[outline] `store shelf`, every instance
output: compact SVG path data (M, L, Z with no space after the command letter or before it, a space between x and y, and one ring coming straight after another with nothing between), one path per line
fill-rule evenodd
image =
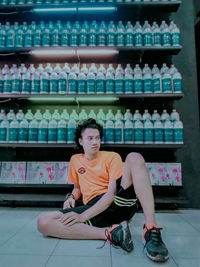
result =
M186 145L182 144L102 144L101 147L104 148L182 148ZM6 144L0 144L0 147L3 148L51 148L74 148L74 144L49 144L45 143L39 144L27 144L13 143L10 143Z
M73 185L71 184L18 184L4 183L0 183L0 188L6 188L4 189L12 187L12 189L20 189L18 188L23 189L23 188L34 189L39 188L43 189L44 188L49 189L53 188L54 189L61 189L65 188L68 189L72 189L73 187Z
M32 11L32 9L37 8L53 8L80 7L88 7L114 6L120 8L126 8L143 9L150 8L155 9L162 10L166 12L176 12L182 2L181 0L176 0L178 1L168 2L164 2L160 1L156 2L142 2L122 3L114 3L116 2L110 3L107 2L103 3L90 3L92 2L84 3L78 3L58 4L38 4L10 5L0 5L0 10L5 10L9 12L14 11L20 12L27 11Z

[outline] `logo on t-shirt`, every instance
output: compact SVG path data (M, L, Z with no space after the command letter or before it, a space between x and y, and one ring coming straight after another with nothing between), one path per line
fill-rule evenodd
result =
M78 169L78 173L83 174L87 171L86 170L84 167L82 167Z

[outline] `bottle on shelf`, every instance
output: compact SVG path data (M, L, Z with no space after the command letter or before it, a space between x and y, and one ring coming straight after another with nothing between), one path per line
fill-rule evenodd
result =
M168 114L166 109L164 109L161 115L161 122L164 123L167 119L171 119L170 118L169 114Z
M85 110L86 109L82 109L80 113L79 114L79 119L77 120L82 121L88 119L88 116Z
M117 118L115 122L114 138L115 145L116 144L123 144L124 142L124 125L122 120L119 119L121 118Z
M144 123L144 143L147 144L152 144L154 141L154 136L153 131L154 127L150 119L148 117Z
M8 122L10 123L14 120L16 120L16 117L14 112L12 109L7 113L6 117Z
M70 118L67 125L67 143L69 143L69 144L74 142L75 136L76 122L77 121L72 118Z
M180 73L178 72L177 72L173 74L172 78L173 88L173 92L176 93L182 93L182 77Z
M183 125L182 121L178 120L177 119L174 123L174 143L179 144L183 144L184 140L183 129Z
M164 128L162 123L158 117L157 117L156 121L154 123L154 140L155 144L162 144L164 140Z
M57 141L57 121L54 119L51 120L49 121L48 126L48 143L56 143ZM51 117L53 118L53 116Z
M105 125L105 143L109 144L113 144L115 140L114 137L115 139L115 134L114 136L115 130L115 126L113 120L107 119Z
M164 123L164 143L167 144L173 144L174 142L174 129L173 125L170 121L168 117Z
M20 123L24 118L24 114L22 110L20 109L16 114L16 120Z
M5 119L1 121L0 122L0 143L6 143L8 140L8 132L9 124L7 120Z
M143 115L142 116L142 120L144 124L147 119L151 120L151 115L148 111L148 109L145 109Z
M160 120L161 119L159 113L158 114L157 110L154 110L152 115L151 120L153 124L157 121L155 120Z
M24 116L25 119L30 123L33 119L34 117L32 111L29 109L28 109Z
M134 140L134 128L132 120L128 119L126 119L124 125L124 143L127 144L132 144Z
M142 116L139 112L139 110L135 110L135 113L133 115L133 121L135 124L136 120L140 120L141 121L142 120Z
M46 109L44 113L43 114L43 119L48 120L46 121L50 121L52 117L51 113L50 113L49 109Z
M88 115L88 118L91 118L96 120L97 117L93 109L92 108Z
M61 119L65 120L67 122L69 119L69 114L67 110L68 109L63 109L62 113L61 114Z
M48 121L46 119L42 119L39 123L38 128L38 143L47 143L48 141Z
M17 120L12 120L9 125L8 132L8 142L11 143L16 143L18 142L19 126L19 122L18 124Z
M67 139L67 124L65 120L63 119L62 119L58 122L57 127L57 143L66 143Z
M180 120L180 118L179 113L175 110L177 109L173 109L170 115L170 120L172 123L176 123L175 122Z
M144 127L142 122L138 119L137 119L134 124L134 143L137 144L142 144L144 141Z
M63 71L61 71L58 75L58 94L66 94L67 92L67 78L68 80L67 74Z
M97 114L97 120L99 121L103 121L103 123L106 119L106 116L104 112L103 113L103 109L99 109L98 113Z
M28 136L29 124L27 120L25 119L23 119L19 124L19 129L18 142L21 143L27 143L28 141Z

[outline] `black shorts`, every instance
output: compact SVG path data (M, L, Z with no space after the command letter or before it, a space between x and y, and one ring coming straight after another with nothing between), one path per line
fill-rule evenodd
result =
M130 220L136 212L138 207L138 203L135 192L133 186L131 186L126 189L125 189L120 185L121 181L121 177L117 181L117 191L113 202L106 210L87 221L84 223L86 223L92 226L103 227L111 226L112 224L116 224L121 222L125 220ZM79 214L80 214L91 207L92 206L104 195L102 194L92 199L91 199L85 206L81 200L77 200L76 203L75 208L71 208L59 210L63 213L66 213L74 211L75 212Z

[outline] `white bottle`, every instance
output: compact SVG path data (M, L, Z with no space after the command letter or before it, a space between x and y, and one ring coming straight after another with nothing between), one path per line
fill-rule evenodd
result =
M154 140L155 144L162 144L164 140L164 133L163 126L162 122L158 119L160 118L157 118L154 124Z
M173 144L174 140L174 130L173 123L171 123L169 119L168 117L164 123L164 143L167 144Z
M98 69L98 73L102 72L105 76L106 73L106 70L104 66L104 64L100 64L100 67Z
M154 110L152 115L151 120L153 124L157 121L155 120L160 120L161 119L159 113L158 114L157 110Z
M34 117L30 109L27 109L29 110L25 113L24 118L29 122L31 122L32 121Z
M130 113L130 109L126 109L126 111L124 115L124 121L129 120L127 119L132 120L133 118L133 116L131 112Z
M169 72L169 69L167 65L165 64L167 63L163 63L162 68L160 70L161 75L165 74L168 70Z
M162 77L160 73L161 72L157 72L153 74L152 81L152 89L153 93L161 93L162 91Z
M66 143L67 139L67 125L65 120L63 119L62 119L58 122L57 129L57 143Z
M15 114L13 110L10 110L7 114L6 116L7 120L9 123L14 120L16 119L16 118Z
M133 127L134 129L133 123L130 119L126 119L128 120L125 120L124 129L124 143L127 144L132 144L134 140L134 132Z
M174 66L174 65L173 63L170 67L169 72L172 77L176 72L178 72L177 68Z
M161 120L163 124L167 119L170 119L170 117L168 113L167 114L167 110L163 110L163 113L161 115Z
M54 119L53 119L49 122L48 127L48 143L56 143L57 141L57 121Z
M179 144L183 144L184 140L183 129L183 124L180 120L176 120L178 121L175 121L174 126L174 143Z
M103 109L99 109L99 112L97 114L97 120L100 121L100 120L104 122L106 120L106 116L104 112L103 113Z
M47 63L46 67L45 68L45 72L46 72L50 75L53 71L53 69L51 65L51 63Z
M19 71L22 76L24 74L27 73L27 69L25 65L26 64L21 64L19 68Z
M0 117L0 123L4 120L6 120L6 115L4 110L2 109L1 108Z
M66 121L70 120L69 119L69 114L67 110L68 109L63 109L63 112L61 114L61 119L65 120Z
M124 118L123 114L122 114L120 109L118 109L116 114L115 115L115 121L120 120L123 122Z
M47 119L45 120L50 121L52 116L51 115L50 111L48 110L50 109L46 109L44 113L43 114L43 119Z
M141 122L138 118L134 124L134 143L137 144L142 144L144 141L144 129L143 129L144 127L142 122Z
M154 128L152 123L148 117L144 123L144 143L147 144L152 144L154 140L153 132L153 128Z
M16 74L18 71L17 65L15 64L13 64L9 71L10 71L10 74Z
M35 119L34 119L29 123L28 136L28 143L37 143L38 141L38 121Z
M9 124L7 120L5 118L4 120L0 122L0 143L6 143L8 140L8 132Z
M73 120L78 121L79 117L75 109L73 109L70 115L70 120L73 119Z
M44 69L43 64L39 64L39 68L38 66L37 70L41 75L44 71Z
M59 63L57 63L54 69L54 73L55 71L58 75L62 70Z
M130 64L127 64L124 72L125 76L127 74L131 74L132 75L133 74L133 70Z
M79 114L79 121L84 120L85 120L89 117L88 116L86 112L85 109L82 109L80 113Z
M42 119L39 123L38 128L38 143L47 143L48 139L48 121L46 119Z
M170 74L169 75L169 71L167 71L163 74L162 81L162 89L163 93L172 93L172 78Z
M78 64L74 64L72 68L71 67L71 72L77 74L78 76L79 72L79 69Z
M139 112L139 110L135 110L135 112L133 116L133 121L135 124L136 120L140 120L141 121L142 120L142 116Z
M17 120L12 120L9 125L8 134L8 139L9 143L17 143L18 141L19 126L19 122L18 124Z
M29 124L27 120L25 119L23 119L19 124L19 131L18 142L21 143L27 143L28 141L28 136Z
M34 64L30 64L30 65L27 71L31 74L33 74L36 70L34 66Z
M116 69L116 73L119 72L122 74L124 74L124 70L121 65L122 64L118 64Z
M42 120L43 118L42 114L40 110L41 109L37 109L35 115L34 113L34 117L38 122Z
M65 63L62 69L68 76L69 74L71 71L71 70L68 63Z
M107 120L105 126L106 130L105 128L106 132L105 130L105 143L112 144L114 143L114 136L115 126L112 120Z
M53 114L52 115L52 119L58 121L61 119L60 112L59 114L58 109L55 109Z
M144 74L150 73L151 75L151 69L148 64L145 64L143 69L142 72Z
M91 118L96 120L96 118L97 118L95 113L93 109L92 108L88 115L88 118Z
M67 125L67 143L74 143L75 136L76 122L73 118L70 118Z
M180 120L180 118L179 113L175 110L177 109L173 109L171 114L170 115L170 120L172 123L176 123L175 122Z
M92 63L89 69L89 72L93 72L96 76L97 74L97 68L95 64L96 63ZM101 63L101 65L102 65L102 64ZM99 70L98 69L98 71L99 71Z
M178 72L177 72L172 76L173 84L173 92L176 93L182 93L182 77L180 73Z
M115 117L112 111L112 109L109 109L106 115L106 121L110 120L113 121L115 120Z
M158 67L157 68L157 64L154 64L152 69L151 72L153 76L155 73L160 73L160 71Z
M142 70L139 65L140 64L136 64L134 70L133 68L133 73L136 74L137 73L141 73L142 75Z
M142 120L144 124L147 119L151 120L151 114L147 111L149 110L145 109L143 115L142 116Z
M20 109L16 114L16 118L19 123L24 119L24 114L22 110Z
M7 64L6 63L2 69L2 73L3 75L10 74L10 70Z
M108 68L107 69L107 75L109 72L114 75L115 74L115 70L113 66L113 64L109 64Z
M115 123L115 134L114 141L115 139L115 144L120 144L124 143L124 128L123 130L124 126L123 121L119 119L117 119Z
M81 72L87 75L88 73L88 69L86 64L83 64L82 69L81 67Z

